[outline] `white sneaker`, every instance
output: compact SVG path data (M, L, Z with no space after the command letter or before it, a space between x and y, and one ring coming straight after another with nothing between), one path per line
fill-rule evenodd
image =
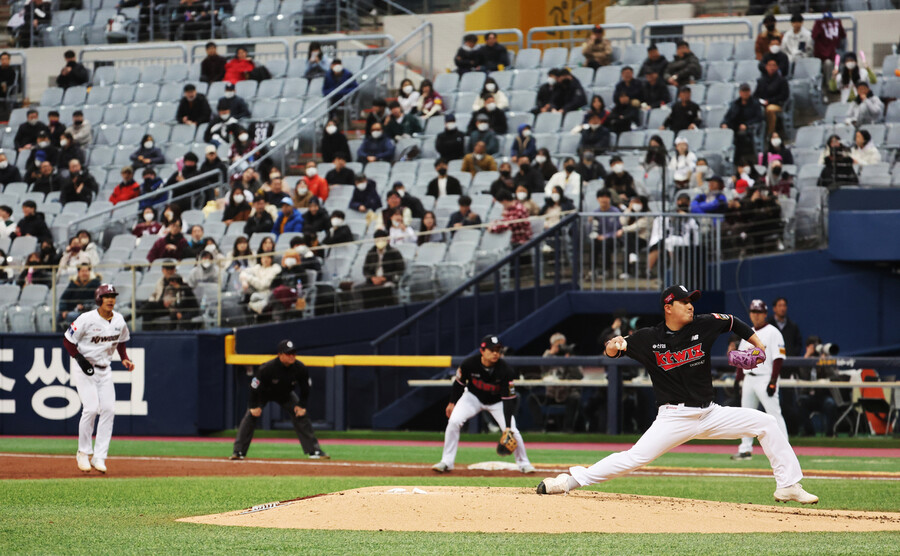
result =
M91 472L91 466L88 454L78 451L76 455L76 459L77 465L80 470L84 472Z
M545 478L537 487L536 492L539 494L568 494L569 490L568 480L570 477L567 473L563 473L554 478Z
M617 277L621 280L625 280L630 279L631 276L627 272L623 272Z
M774 497L776 501L785 503L791 501L795 501L804 504L815 504L819 501L818 497L805 491L799 483L797 483L789 487L779 488L774 492Z
M440 473L446 473L451 471L451 468L443 462L440 462L432 466L432 468L435 472Z
M98 471L102 473L106 473L107 469L105 465L105 460L96 457L91 459L90 464Z
M533 465L529 464L524 464L519 467L520 472L524 474L528 474L533 473L536 471Z
M635 253L630 253L628 257L628 261L629 265L633 265L637 263L638 261L638 255Z

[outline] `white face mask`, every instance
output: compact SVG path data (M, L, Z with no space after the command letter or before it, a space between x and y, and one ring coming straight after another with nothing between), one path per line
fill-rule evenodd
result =
M750 167L749 166L745 166L745 167L740 168L740 173L743 175L748 175L750 171Z
M45 148L49 146L51 142L47 141L40 141L39 140L38 145L41 148Z
M547 83L552 86L556 84L556 79L552 78L553 77L548 77L547 79Z
M706 176L708 172L708 167L706 166L697 166L696 169L697 173L703 176Z
M397 189L396 192L401 198L405 196L405 190L403 189Z
M2 160L4 161L0 161L0 169L6 169L9 165L9 164L8 160Z
M449 122L445 124L445 129L448 131L452 131L456 129L458 125L454 122Z
M297 187L296 191L297 191L298 196L305 196L308 192L308 188L306 187Z
M325 127L325 130L327 134L331 135L337 132L337 127L333 125L329 125Z
M771 139L771 142L772 146L776 147L776 148L781 146L782 142L781 138L776 137Z
M774 44L769 46L769 49L772 54L776 54L780 52L781 49L780 45L776 45Z
M212 266L212 262L207 260L204 261L200 263L202 268L204 269L208 269Z
M589 128L592 130L595 130L599 128L601 126L598 124L589 124Z
M475 159L480 161L481 160L484 158L484 154L479 153L475 153L474 156Z
M288 257L283 260L283 265L288 268L290 268L297 264L297 259L292 257Z
M528 193L526 192L518 192L517 191L516 196L519 201L526 201L528 198Z
M632 212L638 212L642 211L643 207L643 205L639 203L637 203L632 205Z
M402 88L402 92L406 95L408 95L412 93L414 89L411 85L406 85Z
M249 138L249 134L247 133L240 133L238 137L239 141L243 142L247 142Z
M477 124L477 128L478 130L483 132L488 130L489 129L489 125L486 123L482 123L484 122Z
M390 241L382 238L375 241L375 245L377 249L382 250L386 248L389 242Z
M150 222L153 221L154 217L154 214L152 213L145 213L143 216L143 217L146 222Z
M856 63L854 62L846 62L846 65L847 69L852 70L856 68Z
M557 203L559 202L561 197L559 193L552 193L550 196L551 200L555 203Z
M315 167L308 167L310 168L306 168L305 172L308 177L312 177L317 175L317 168Z
M173 218L174 217L174 213L171 211L166 211L164 214L165 218L169 221L171 221Z
M378 139L382 136L383 132L379 130L374 130L376 131L372 131L371 134L372 138L377 139Z
M393 220L392 222L392 226L396 228L398 228L402 226L402 220Z
M485 89L490 92L494 92L498 89L497 88L496 84L492 83L489 83L485 85Z
M522 136L527 138L531 136L532 132L530 129L524 129L522 132Z
M60 146L64 148L68 146L68 140L64 139L61 139L60 142Z
M332 67L334 73L338 74L342 72L343 71L343 67L341 64L337 64Z
M335 228L340 227L343 223L343 219L339 218L332 218L331 221L331 226Z
M612 165L612 169L616 174L620 174L624 173L624 165L622 164L617 164L619 163Z
M539 164L542 164L546 162L547 158L543 155L538 155L535 157L535 161Z
M149 140L143 143L144 148L149 149L153 148L154 144L154 142Z
M220 118L223 122L227 122L231 117L230 113L222 113L220 114Z
M224 93L224 97L229 99L234 97L235 96L235 92L231 91L228 91Z
M363 182L364 183L360 183L356 184L357 189L360 191L365 191L367 187L367 183Z
M242 194L237 194L233 196L233 200L236 205L243 203L244 199L244 195Z
M497 106L496 103L489 103L485 105L486 110L489 112L495 111Z

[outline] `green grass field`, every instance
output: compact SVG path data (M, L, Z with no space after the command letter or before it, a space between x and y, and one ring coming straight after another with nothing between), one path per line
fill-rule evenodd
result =
M162 554L274 553L345 554L449 553L500 554L669 554L676 552L691 554L898 554L899 533L684 535L581 534L577 535L516 534L461 534L325 531L234 528L178 523L173 520L187 516L224 512L266 502L363 486L392 485L535 486L541 476L466 478L450 476L415 478L238 477L72 480L0 480L0 553L109 554L147 553ZM666 496L771 505L772 478L714 477L624 477L592 488L601 491ZM806 480L804 486L821 497L819 508L900 512L900 481ZM231 452L228 443L114 441L109 465L113 471L116 455L185 455L222 457ZM437 449L332 445L327 448L335 459L432 463L440 456ZM888 458L806 457L800 459L806 470L900 471L900 462ZM699 467L767 467L763 456L747 462L732 462L725 456L702 454L667 454L654 463L661 465ZM73 453L73 439L1 439L0 452ZM533 450L529 454L536 463L591 463L605 454L596 452ZM297 445L255 443L250 456L262 458L295 458L301 454ZM460 449L460 464L497 457L490 449Z

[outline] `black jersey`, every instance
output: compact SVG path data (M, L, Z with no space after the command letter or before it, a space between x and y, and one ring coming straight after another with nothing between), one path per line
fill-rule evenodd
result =
M626 337L627 349L624 354L643 364L649 373L658 405L682 403L693 406L702 406L714 400L711 370L711 347L720 334L732 331L749 339L752 335L752 328L729 314L714 313L695 316L693 321L677 332L670 331L664 323L638 330Z
M301 362L295 361L292 365L286 366L277 358L258 367L251 382L250 399L250 408L260 407L272 400L283 404L288 398L298 385L300 390L299 398L301 407L306 407L310 391L309 376L307 369Z
M465 387L485 405L489 405L497 403L504 399L510 399L516 396L513 382L515 378L513 369L501 358L491 367L482 366L480 354L476 354L464 360L457 370L456 382ZM450 400L454 402L458 400Z

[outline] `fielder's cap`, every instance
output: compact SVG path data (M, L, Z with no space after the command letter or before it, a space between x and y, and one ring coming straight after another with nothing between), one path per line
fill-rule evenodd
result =
M290 340L286 339L279 342L278 347L278 354L294 354L297 350L294 343Z
M283 205L293 205L293 201L292 200L289 196L284 196L286 197L283 197L280 204Z
M480 349L495 350L501 349L503 345L497 336L493 335L488 335L483 337L479 345Z
M759 299L755 299L750 302L749 311L752 312L760 312L764 313L767 312L767 305L763 300Z
M678 300L690 299L692 302L698 300L701 296L701 292L698 290L689 291L684 285L673 285L664 290L661 295L661 305L664 306Z

